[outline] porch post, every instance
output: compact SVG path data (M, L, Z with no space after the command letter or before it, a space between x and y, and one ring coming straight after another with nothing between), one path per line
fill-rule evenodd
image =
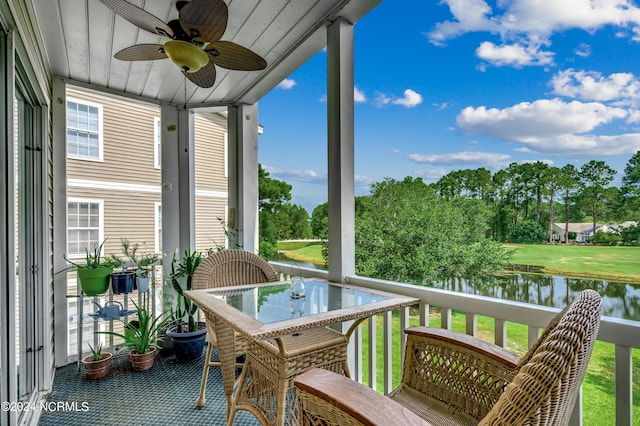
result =
M254 253L258 253L258 120L258 104L248 105L243 104L230 106L228 112L228 226L237 231L237 241L229 241L230 248L238 245L243 249Z
M354 37L353 25L340 17L328 27L327 36L327 101L328 123L328 268L328 278L333 281L343 281L345 277L355 273L354 193Z
M173 253L178 249L178 255L182 255L183 251L194 249L195 245L195 189L194 166L194 126L193 115L189 110L171 105L161 105L161 125L162 167L161 171L162 185L162 241L163 263L165 276L169 275Z

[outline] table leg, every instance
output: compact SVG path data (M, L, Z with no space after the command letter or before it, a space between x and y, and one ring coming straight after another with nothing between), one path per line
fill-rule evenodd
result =
M216 318L214 323L216 334L217 346L219 355L223 386L223 390L225 394L227 403L227 424L229 424L229 420L233 421L231 417L234 402L233 395L233 391L235 379L235 338L234 331L226 324L222 321Z

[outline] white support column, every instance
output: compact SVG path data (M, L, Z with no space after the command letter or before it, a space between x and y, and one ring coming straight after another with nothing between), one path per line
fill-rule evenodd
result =
M53 173L54 177L53 182L53 216L54 220L53 229L53 237L57 248L62 248L53 251L53 271L61 271L65 268L67 263L64 257L67 245L67 229L66 216L67 206L66 135L66 85L63 80L57 78L53 79L53 100L52 104L53 114ZM55 356L55 366L62 366L69 363L71 354L67 353L68 341L67 324L68 318L67 279L65 273L54 274L54 302L55 316L54 320Z
M163 259L164 273L168 276L174 251L178 250L179 255L195 247L195 189L194 166L194 130L193 115L187 110L171 105L161 105L162 175L162 215Z
M252 105L236 105L228 108L228 209L228 226L237 230L237 242L230 241L230 248L236 243L246 250L254 253L258 253L258 113L258 107L256 103Z
M329 248L328 271L329 279L333 281L343 281L345 277L355 273L354 194L354 29L352 24L340 18L328 27L327 34L327 96L328 130L328 241Z

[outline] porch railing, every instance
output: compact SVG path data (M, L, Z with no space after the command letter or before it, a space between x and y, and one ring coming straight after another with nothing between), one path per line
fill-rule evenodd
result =
M528 328L528 345L531 346L538 338L542 330L559 310L559 309L448 291L414 285L354 276L348 276L346 282L360 286L420 298L419 315L421 325L429 325L429 307L440 307L440 328L451 329L452 323L452 311L463 312L466 318L466 334L477 336L477 320L479 316L492 317L494 324L494 343L505 348L508 342L507 323L525 324ZM615 368L615 425L620 426L633 425L632 403L632 350L640 347L640 322L603 316L597 340L615 345L615 365L610 367ZM352 335L350 365L353 377L360 382L366 382L375 390L378 372L376 370L376 318L370 318L368 324L367 371L363 371L363 332L357 332ZM383 387L382 392L387 393L392 389L392 374L394 368L401 369L402 364L394 365L392 354L392 313L385 313L383 317ZM277 262L271 262L283 280L295 274L308 278L328 278L326 271ZM570 425L582 425L582 396L577 401ZM400 311L400 327L404 330L409 324L409 308ZM401 358L404 357L405 338L404 333L400 333L400 344Z

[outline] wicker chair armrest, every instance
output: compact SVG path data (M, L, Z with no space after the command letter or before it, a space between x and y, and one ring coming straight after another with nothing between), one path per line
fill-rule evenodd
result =
M442 329L421 327L413 327L405 330L407 334L407 347L401 385L388 396L406 406L413 406L412 411L420 412L434 406L446 406L477 422L487 414L516 374L519 358L505 349L471 336ZM420 401L420 407L414 407L411 401Z
M328 424L378 426L400 425L407 426L425 426L430 424L406 408L381 394L347 377L322 369L312 369L296 377L294 381L297 391L299 420L301 425L314 424Z
M511 352L501 347L472 336L444 329L424 327L411 327L404 330L409 339L416 338L428 338L441 341L458 347L460 351L468 351L474 354L492 359L508 368L515 370L518 366L520 358Z

